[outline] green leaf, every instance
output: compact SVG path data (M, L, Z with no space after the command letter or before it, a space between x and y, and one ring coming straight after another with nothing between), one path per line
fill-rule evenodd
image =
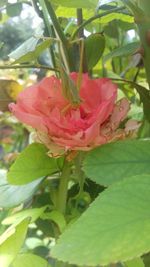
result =
M62 6L58 6L58 8L56 10L56 15L59 17L72 18L72 17L76 18L77 17L76 10L75 8L64 7ZM84 19L88 19L93 16L94 16L94 10L92 9L83 9L82 11Z
M139 42L132 42L134 43L130 43L126 45L113 50L113 51L108 54L104 57L104 61L106 62L106 61L111 59L115 57L123 57L123 56L125 57L131 55L138 49L140 45Z
M7 174L6 170L0 170L0 207L3 208L11 208L23 203L28 199L32 197L32 196L35 192L43 179L44 178L41 178L26 185L21 186L17 186L11 185L7 182L6 176Z
M29 145L18 157L15 162L11 167L7 175L9 183L16 185L21 185L32 182L33 181L44 176L46 176L58 171L58 168L55 159L48 156L47 154L48 150L47 149L44 145L36 143L32 143L34 144Z
M4 225L7 225L14 224L14 225L18 224L25 219L30 217L31 221L31 223L35 221L43 214L47 207L48 206L46 206L39 208L27 209L16 213L10 216L9 216L2 221L3 226Z
M150 140L131 140L129 141L121 141L104 145L93 150L88 153L83 163L83 169L86 175L92 180L101 185L108 186L126 177L143 174L150 174Z
M44 41L38 45L37 45L33 51L31 51L24 55L20 57L12 63L14 64L23 63L27 62L36 61L36 59L40 56L42 52L50 46L51 42L51 40L46 40Z
M4 235L0 236L0 262L2 267L9 267L12 262L15 258L19 252L24 241L26 234L29 221L29 219L27 219L23 221L18 225L15 228L13 227L8 228L3 234Z
M140 258L136 258L138 259L134 259L129 261L125 263L125 267L144 267L145 266L142 259Z
M19 254L13 263L12 267L50 267L50 266L47 261L40 257L36 255L32 254L21 254L20 256Z
M97 64L101 57L104 51L105 47L105 39L103 35L99 33L94 33L96 34L91 34L90 36L86 38L85 43L85 49L87 61L89 71L90 70Z
M9 54L9 57L14 59L16 60L28 53L28 52L33 51L34 51L37 44L39 40L39 38L32 37L27 40L15 50Z
M77 8L96 8L97 6L99 1L97 0L75 0L77 1L71 0L52 0L54 1L48 0L51 2L53 3L51 4L55 4L59 6L60 4L60 6Z
M150 251L150 238L149 234L150 230L150 212L149 208L150 200L150 175L141 175L128 178L111 186L102 193L100 195L91 205L87 211L73 224L68 228L64 232L51 252L51 256L61 261L82 266L104 266L111 263L124 262L140 256Z
M22 3L16 3L12 4L8 4L6 8L7 14L7 15L11 17L18 16L19 16L22 10Z

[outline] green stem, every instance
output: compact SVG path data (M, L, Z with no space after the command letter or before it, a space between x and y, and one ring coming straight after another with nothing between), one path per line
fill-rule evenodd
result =
M73 40L80 31L80 30L90 23L95 20L103 17L107 15L113 13L111 12L115 12L120 11L125 9L125 6L121 6L121 7L114 8L108 11L101 13L103 14L98 14L90 18L81 24L73 33L71 39Z
M65 214L66 210L67 195L68 189L68 184L70 176L71 169L70 164L71 163L66 160L65 160L62 172L60 177L60 181L59 185L57 198L56 209L62 213Z
M67 45L68 43L67 39L63 31L62 30L57 18L57 17L54 11L50 1L47 1L45 0L45 4L49 13L51 19L53 23L53 25L59 37L59 38L64 45Z
M0 69L16 69L31 68L44 69L53 71L58 72L60 71L56 68L52 68L48 66L40 65L27 65L29 64L25 65L26 64L22 65L13 65L15 66L11 65L6 66L4 65L5 66L0 66Z

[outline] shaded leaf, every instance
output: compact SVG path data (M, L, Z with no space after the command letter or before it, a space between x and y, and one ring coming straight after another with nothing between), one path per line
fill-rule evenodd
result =
M43 179L44 178L41 178L26 185L21 186L17 186L11 185L8 183L6 178L7 172L4 170L0 170L0 207L3 208L11 208L23 203L30 198L31 198L34 193L37 189Z

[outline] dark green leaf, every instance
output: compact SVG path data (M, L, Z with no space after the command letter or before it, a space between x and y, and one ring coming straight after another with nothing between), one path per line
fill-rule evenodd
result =
M101 57L104 51L105 47L105 39L103 35L98 33L95 33L86 38L85 42L85 46L86 58L89 71L90 70L95 66Z
M66 229L51 252L52 257L56 258L61 261L82 266L103 266L111 263L127 261L140 256L149 251L150 251L150 238L149 234L150 230L150 213L149 209L150 199L150 175L138 175L140 176L130 177L119 182L110 187L102 193L100 195L92 204L89 208L76 222Z
M21 185L32 182L33 181L44 176L46 176L58 171L58 167L57 166L56 161L54 158L50 158L47 154L48 150L47 149L44 145L40 144L32 143L34 144L29 145L18 157L15 162L11 167L8 173L8 181L12 184L17 185Z
M88 153L84 161L83 165L83 169L88 177L97 183L106 186L108 186L126 177L143 174L150 174L150 140L132 140L128 141L121 141L104 145L93 150Z

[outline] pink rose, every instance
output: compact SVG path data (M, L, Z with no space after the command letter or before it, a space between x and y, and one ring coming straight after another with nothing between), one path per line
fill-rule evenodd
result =
M123 137L125 130L118 128L121 121L124 120L129 109L129 102L124 98L115 104L117 97L117 86L108 79L107 78L97 79L90 79L87 74L83 74L80 92L81 104L77 107L72 107L68 100L63 97L61 80L53 76L44 79L35 85L31 86L20 93L16 104L12 103L9 106L13 114L22 122L31 126L36 129L36 132L39 140L45 144L52 152L60 149L67 151L68 150L89 150L95 147ZM71 73L71 78L76 84L77 82L78 73Z

